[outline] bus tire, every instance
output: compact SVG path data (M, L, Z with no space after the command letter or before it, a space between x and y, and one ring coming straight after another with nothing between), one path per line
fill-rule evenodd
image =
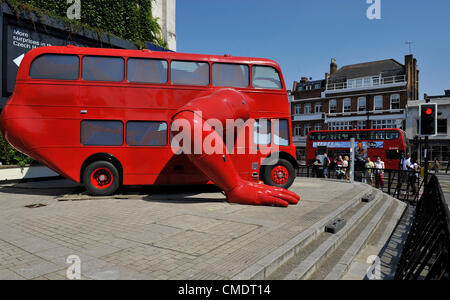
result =
M293 165L288 161L284 159L279 159L277 163L272 165L264 167L263 179L264 183L268 185L273 186L279 187L287 189L292 185L295 179L296 173Z
M105 161L95 161L87 166L84 171L83 176L83 182L89 194L95 196L108 196L114 194L120 186L120 178L119 173L117 169L112 163Z

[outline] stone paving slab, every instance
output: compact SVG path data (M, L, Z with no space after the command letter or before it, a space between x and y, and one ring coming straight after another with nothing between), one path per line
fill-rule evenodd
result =
M81 187L66 180L0 185L0 279L65 279L68 266L65 259L70 255L80 256L82 279L230 279L278 248L365 189L366 185L315 179L298 178L291 189L302 197L298 205L285 208L239 205L226 203L222 193L212 186L197 187L145 188L134 187L122 190L120 196L95 198L84 195ZM24 206L39 203L46 205L38 208L28 208Z

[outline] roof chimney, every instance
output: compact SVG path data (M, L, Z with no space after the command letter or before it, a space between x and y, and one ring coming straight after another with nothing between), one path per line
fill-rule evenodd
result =
M337 71L338 65L337 67L336 59L334 58L331 59L330 68L330 75L332 75Z
M306 77L302 77L300 81L302 83L306 83L310 80Z

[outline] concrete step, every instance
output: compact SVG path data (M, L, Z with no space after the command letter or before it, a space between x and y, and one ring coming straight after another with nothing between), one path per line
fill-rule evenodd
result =
M357 225L355 227L345 240L343 240L339 247L310 278L313 279L338 280L345 274L356 257L361 250L367 243L370 237L378 227L383 217L392 213L390 211L395 209L396 203L390 198L385 195L383 200ZM364 271L367 272L368 266Z
M362 204L361 199L364 196L374 191L372 187L367 186L366 188L335 210L306 230L303 231L283 245L267 255L248 268L244 270L232 278L234 280L248 280L281 279L281 278L271 276L292 258L302 253L304 253L303 248L313 245L312 242L319 243L323 237L324 229L327 224L339 217L343 217L346 218L349 213L361 206L371 206L377 201L373 201L367 204Z
M402 225L409 225L412 223L413 213L406 204L394 199L392 205L384 215L379 225L371 235L366 244L357 255L348 267L346 273L339 279L346 280L351 280L374 279L367 275L367 270L373 265L369 257L377 257L379 260L379 278L375 279L392 280L395 273L395 268L399 260L404 243L406 240L408 229L403 228Z
M379 191L373 190L375 194L375 199L368 203L360 202L345 214L342 216L348 222L341 230L334 234L323 232L317 237L317 239L299 251L298 254L291 259L284 265L279 268L271 277L271 279L285 279L290 280L307 279L322 265L325 260L331 256L340 245L353 230L374 208L377 210L384 198L383 194Z

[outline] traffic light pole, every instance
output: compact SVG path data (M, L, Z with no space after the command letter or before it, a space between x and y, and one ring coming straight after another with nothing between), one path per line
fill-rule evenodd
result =
M425 161L424 172L424 190L427 185L428 176L428 172L429 158L428 160L429 154L428 147L429 137L427 136L425 136L425 147L424 151L425 157L424 156ZM425 102L429 104L430 100L429 98L425 98Z

